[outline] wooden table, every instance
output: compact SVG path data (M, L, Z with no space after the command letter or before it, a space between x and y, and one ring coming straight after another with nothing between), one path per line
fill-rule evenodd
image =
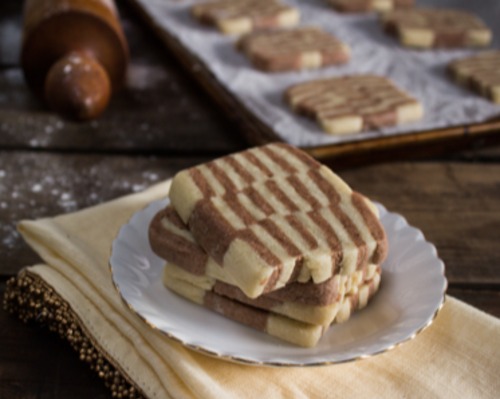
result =
M197 87L146 26L124 4L120 7L132 56L127 86L113 101L104 116L96 122L76 123L64 120L50 112L27 91L18 62L21 19L21 1L0 1L0 295L5 289L6 281L24 266L38 263L40 258L24 244L15 230L15 222L25 218L36 218L70 212L136 191L171 176L178 170L248 146L241 138L235 124L219 112L210 99ZM412 161L412 153L405 154L407 160L339 171L340 175L353 187L385 205L388 209L402 214L434 243L447 267L446 274L450 284L449 293L495 316L500 316L500 148L471 149L445 157ZM111 397L100 381L64 342L35 325L25 325L0 309L0 398L82 398Z

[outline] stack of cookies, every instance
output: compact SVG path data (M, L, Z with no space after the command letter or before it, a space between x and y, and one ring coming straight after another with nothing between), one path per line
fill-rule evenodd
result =
M182 171L175 176L169 193L170 204L156 215L150 225L149 236L151 246L156 254L167 261L163 278L164 285L181 296L235 320L297 345L310 347L315 345L331 323L346 321L353 310L363 308L379 287L381 270L380 266L387 254L387 240L374 205L359 193L354 192L333 172L296 148L283 144L269 144L225 157Z

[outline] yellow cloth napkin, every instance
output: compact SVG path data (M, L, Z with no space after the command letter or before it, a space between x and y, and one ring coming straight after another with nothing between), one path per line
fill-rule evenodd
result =
M41 256L46 264L30 267L29 271L41 277L70 305L93 340L104 350L111 362L119 367L149 398L368 398L423 398L444 397L459 398L498 397L500 390L500 320L485 314L453 298L448 298L444 307L433 324L413 340L389 352L361 361L325 367L307 368L270 368L239 365L208 357L190 350L149 328L124 305L112 284L108 262L111 244L119 229L133 213L151 202L167 196L169 181L142 192L74 213L35 221L22 221L18 227L25 239Z

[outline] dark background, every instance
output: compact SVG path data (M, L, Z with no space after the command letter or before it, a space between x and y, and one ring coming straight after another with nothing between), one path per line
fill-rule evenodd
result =
M127 85L113 100L103 117L95 122L76 123L65 120L48 111L25 87L18 61L21 32L21 0L2 0L0 4L0 296L4 293L6 281L24 266L39 263L39 258L21 240L14 227L20 219L45 217L73 211L133 192L170 177L178 170L246 147L237 126L219 110L154 36L149 28L121 1L120 10L132 55ZM339 174L355 189L384 204L389 210L403 214L411 224L421 229L436 246L447 267L446 274L450 284L449 293L493 315L500 316L500 147L477 149L473 148L438 158L412 161L412 152L397 155L408 160L343 170ZM111 396L101 382L63 341L35 325L25 325L0 309L0 398L98 398Z

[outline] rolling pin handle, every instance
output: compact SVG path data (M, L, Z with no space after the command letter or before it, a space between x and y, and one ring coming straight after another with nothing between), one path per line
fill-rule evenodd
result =
M80 120L86 120L93 119L100 115L106 108L110 98L111 92L111 85L109 77L106 71L100 63L90 54L83 52L74 51L64 56L54 63L50 69L46 77L44 91L47 102L52 109L70 118Z

